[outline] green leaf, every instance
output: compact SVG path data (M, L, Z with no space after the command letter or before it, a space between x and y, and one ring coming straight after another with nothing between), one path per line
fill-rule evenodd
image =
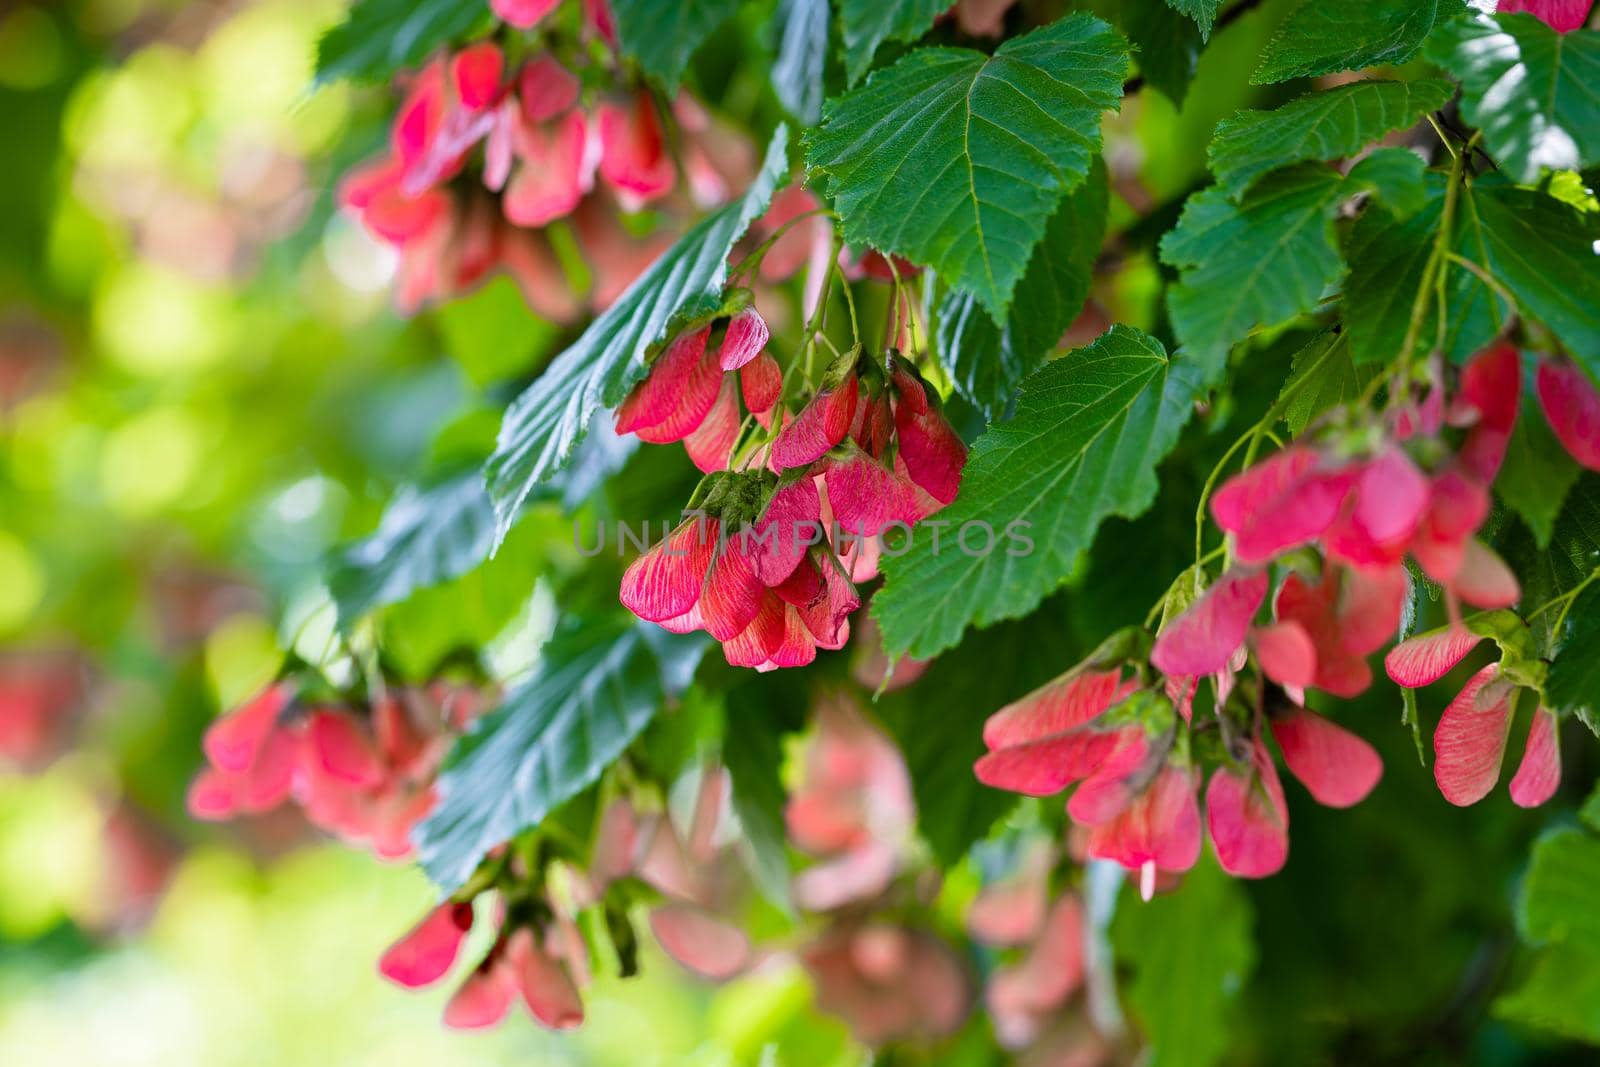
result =
M712 686L692 683L672 707L655 716L632 747L633 768L649 780L665 784L698 777L708 765L708 754L720 745L726 730L726 707L721 695Z
M1222 0L1166 0L1167 4L1174 10L1186 15L1193 20L1200 32L1203 39L1208 39Z
M1118 24L1134 46L1139 71L1147 83L1169 98L1175 105L1182 106L1190 83L1195 75L1204 39L1194 22L1168 6L1165 0L1124 0L1117 7Z
M541 508L524 518L495 556L440 584L420 584L402 599L373 614L377 641L385 662L403 678L425 683L437 678L442 666L490 659L483 650L497 639L528 605L534 589L531 577L555 570L553 557L572 538L568 521L553 508Z
M1239 994L1255 965L1251 907L1239 883L1224 874L1208 856L1186 875L1180 888L1141 903L1126 893L1112 924L1111 939L1119 958L1132 964L1134 975L1126 987L1127 1004L1139 1020L1148 1046L1145 1054L1152 1067L1209 1067L1237 1048L1233 1016Z
M1592 589L1580 595L1568 611L1559 649L1549 669L1543 694L1549 706L1559 712L1586 713L1591 716L1600 711L1600 594Z
M776 674L741 679L741 683L729 691L726 698L728 725L722 744L722 760L732 782L732 803L753 856L752 872L765 897L786 910L791 909L784 809L788 799L780 776L784 761L784 737L805 728L806 689Z
M1578 478L1580 470L1550 429L1530 388L1525 384L1521 404L1521 412L1511 435L1503 465L1494 482L1495 491L1525 522L1540 548L1548 547L1566 495Z
M1384 147L1373 151L1354 165L1346 176L1346 193L1365 191L1374 194L1391 217L1402 219L1414 214L1424 206L1427 196L1426 167L1421 157L1407 148Z
M1597 784L1593 789L1580 807L1578 813L1579 820L1592 831L1600 832L1600 784Z
M1083 180L1100 148L1102 114L1117 106L1128 61L1127 42L1106 24L1088 15L1072 15L1001 45L993 56L958 48L919 48L856 89L827 103L822 125L807 134L807 162L838 210L845 241L899 254L934 269L944 282L971 291L999 322L1059 199Z
M1092 344L1047 365L1024 382L1014 418L994 425L973 445L956 502L917 528L913 545L901 556L883 560L887 583L875 597L873 609L890 653L927 657L955 644L968 624L985 625L1026 614L1067 577L1103 519L1112 515L1135 516L1149 506L1157 488L1156 467L1175 443L1200 390L1198 368L1186 360L1170 361L1159 342L1131 327L1119 324ZM968 555L955 539L966 523L979 524L968 542L981 549L984 523L994 532L993 551ZM1034 546L1028 550L1006 532L1017 525ZM942 522L946 531L936 552L931 529Z
M413 833L420 860L430 877L448 893L468 879L485 852L523 830L537 825L559 805L591 785L653 718L665 696L685 687L706 644L700 637L671 635L654 626L611 619L569 619L548 642L532 675L456 744L438 778L439 804Z
M1571 827L1545 833L1535 845L1530 868L1521 888L1517 904L1518 931L1525 940L1544 944L1521 987L1494 1002L1496 1015L1592 1043L1600 1042L1600 929L1593 904L1595 887L1600 877L1600 839ZM1593 829L1597 792L1584 805L1579 815Z
M972 295L955 289L948 292L937 308L937 356L957 392L991 419L1003 413L1021 380L1043 363L1082 308L1090 288L1093 267L1103 242L1108 206L1108 192L1104 166L1097 160L1089 180L1064 198L1047 225L1044 239L1035 247L1027 269L1017 287L1014 306L1001 330Z
M1594 789L1589 789L1589 797L1584 798L1584 802L1578 809L1578 821L1596 832L1600 832L1600 784L1595 784Z
M1569 591L1588 578L1600 561L1600 474L1585 471L1570 492L1557 522L1549 553L1551 561L1552 595Z
M469 572L487 557L494 540L494 512L477 469L456 474L426 488L408 487L401 489L385 511L376 532L339 550L331 561L325 578L338 610L339 625L343 628L376 607L401 601L416 589L428 587Z
M1316 416L1329 408L1356 400L1379 373L1378 369L1356 366L1351 357L1347 338L1342 334L1327 333L1318 336L1293 356L1291 374L1281 392L1291 398L1285 408L1283 418L1292 436L1299 436Z
M1269 44L1252 81L1260 85L1382 65L1400 65L1414 57L1437 22L1462 10L1462 0L1309 0L1291 14Z
M491 21L488 5L460 0L357 0L343 22L330 29L318 42L316 70L318 81L346 78L384 82L401 69L418 66L440 46L467 37Z
M1161 241L1161 259L1180 269L1180 280L1168 291L1168 310L1177 338L1209 368L1221 368L1230 349L1256 328L1278 325L1313 309L1328 290L1337 284L1345 268L1332 232L1332 213L1346 188L1339 174L1320 165L1303 164L1272 174L1259 181L1242 203L1235 203L1223 188L1212 187L1189 198L1177 226Z
M1462 86L1461 116L1481 130L1484 144L1500 168L1522 183L1532 184L1543 170L1581 169L1600 160L1600 32L1581 30L1560 34L1532 15L1523 13L1494 15L1476 12L1443 24L1428 44L1426 57L1455 76Z
M917 808L919 832L941 864L951 868L1017 801L1015 795L981 784L973 773L973 765L986 750L982 740L982 724L992 713L1060 673L1072 657L1072 646L1059 599L1022 620L1008 622L970 636L957 648L937 658L917 684L885 695L878 703L877 715L898 744L907 763Z
M828 0L780 0L775 17L776 52L771 69L771 81L778 99L788 112L805 125L814 125L820 116L824 93L824 79L828 50L830 22Z
M869 70L878 47L886 41L911 42L926 33L936 18L951 6L945 0L840 0L839 15L849 84L854 85Z
M1424 113L1443 107L1454 94L1453 86L1443 80L1431 79L1410 82L1362 81L1303 96L1271 111L1241 111L1218 123L1208 150L1209 164L1219 183L1237 199L1259 176L1292 163L1347 157L1393 130L1409 127Z
M532 495L532 499L542 499L547 496L558 500L564 512L570 514L592 499L612 476L620 472L639 449L641 441L632 434L618 436L608 413L603 412L596 415L586 436L576 450L570 464Z
M1387 364L1401 352L1427 259L1431 254L1441 218L1446 178L1432 173L1425 180L1426 199L1417 212L1399 224L1383 212L1368 212L1357 222L1349 242L1349 272L1342 301L1344 325L1356 364ZM1456 267L1447 277L1447 313L1444 351L1455 361L1462 361L1492 339L1503 325L1503 303L1470 272ZM1420 353L1432 350L1436 334L1436 306L1432 299L1425 302L1416 341ZM1454 246L1457 253L1470 254L1467 237L1458 225Z
M1508 535L1496 544L1521 581L1523 595L1522 602L1530 611L1558 596L1568 593L1590 577L1600 559L1600 474L1583 472L1567 494L1547 550L1541 550L1523 524L1512 525ZM1558 608L1540 613L1528 620L1540 648L1547 650L1560 644L1552 629L1559 612ZM1573 612L1588 606L1580 602L1573 607ZM1568 671L1575 664L1569 663L1562 671Z
M621 49L668 93L676 92L691 56L720 26L731 18L738 8L738 0L611 0Z
M484 470L497 515L497 539L502 539L531 490L566 465L596 410L618 406L646 372L645 355L683 324L714 313L719 308L728 271L727 256L750 222L762 213L787 174L787 129L781 125L771 140L761 172L743 196L699 222L662 255L521 394L506 412L495 451Z
M1525 313L1547 326L1592 376L1600 376L1600 248L1600 214L1582 212L1566 203L1536 191L1480 184L1462 199L1461 218L1468 258L1477 262L1510 291ZM1464 273L1466 269L1452 264L1454 270Z
M1600 953L1600 910L1594 907L1595 891L1600 885L1600 839L1580 830L1567 828L1546 833L1534 846L1531 864L1520 894L1517 913L1519 932L1527 939L1536 943L1566 943Z
M1600 839L1571 827L1546 832L1534 846L1531 864L1517 899L1518 930L1524 940L1543 944L1521 986L1496 1001L1493 1008L1498 1016L1593 1043L1600 1042L1600 927L1593 904L1595 888L1600 882ZM1589 827L1595 828L1596 791L1584 805L1579 815Z
M1350 274L1345 286L1342 303L1343 326L1356 364L1369 364L1386 365L1399 355L1410 326L1414 303L1430 256L1439 221L1438 202L1401 226L1374 213L1358 220L1349 241ZM1432 301L1423 308L1427 318L1417 327L1415 344L1431 347L1437 319ZM1473 330L1474 339L1487 340L1494 331ZM1463 317L1452 314L1449 319L1460 323Z
M547 353L557 331L553 325L532 313L516 285L506 276L493 279L471 294L453 298L433 312L448 352L462 367L473 382L479 385L492 385L529 372L537 358Z
M1556 946L1538 953L1526 978L1517 989L1497 999L1493 1006L1495 1015L1512 1022L1549 1031L1559 1035L1593 1044L1600 1044L1600 955L1567 946Z

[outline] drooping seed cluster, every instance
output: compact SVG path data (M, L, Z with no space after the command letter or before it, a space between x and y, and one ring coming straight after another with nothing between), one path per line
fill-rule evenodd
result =
M1490 514L1490 489L1506 455L1519 410L1522 375L1518 350L1501 344L1476 355L1449 390L1436 364L1419 396L1397 386L1387 410L1377 417L1360 408L1338 408L1285 448L1228 480L1210 500L1210 516L1227 535L1227 569L1208 585L1198 565L1172 588L1158 637L1136 630L1115 635L1085 663L990 717L976 774L987 784L1041 797L1077 784L1066 811L1088 834L1088 853L1139 871L1147 894L1161 873L1187 870L1199 857L1203 833L1199 792L1205 786L1204 824L1223 869L1245 878L1274 874L1288 858L1287 810L1269 736L1289 771L1323 804L1340 808L1360 802L1381 778L1382 764L1369 742L1304 706L1309 689L1352 699L1373 683L1368 658L1394 639L1413 586L1408 564L1440 589L1450 619L1444 628L1402 642L1385 657L1387 674L1403 687L1423 686L1443 676L1485 638L1501 646L1501 662L1484 667L1445 711L1434 733L1434 775L1446 800L1465 805L1485 796L1498 778L1508 732L1519 703L1531 708L1528 741L1510 792L1515 803L1532 807L1551 797L1560 779L1555 715L1542 705L1543 668L1524 620L1509 610L1522 596L1519 581L1504 561L1477 536ZM1542 359L1535 370L1539 400L1554 433L1582 465L1600 470L1600 397L1581 371L1565 363Z

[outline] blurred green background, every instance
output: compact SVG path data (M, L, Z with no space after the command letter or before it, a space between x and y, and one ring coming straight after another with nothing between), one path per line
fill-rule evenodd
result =
M192 825L182 807L204 722L269 678L289 646L316 662L332 625L318 583L322 556L341 535L370 528L396 480L415 471L437 427L471 408L482 384L526 367L547 334L508 285L490 287L463 312L408 326L387 311L388 257L331 209L332 176L379 138L389 101L311 85L315 39L343 10L338 1L77 0L0 6L0 203L0 687L46 672L74 689L70 713L0 729L0 1063L7 1065L249 1065L725 1062L752 1021L806 993L791 975L741 990L747 1009L678 979L657 959L623 997L602 984L590 994L590 1026L560 1041L521 1018L488 1035L449 1034L437 1022L448 988L413 996L378 979L376 958L434 899L420 872L312 839L290 821L231 836ZM505 626L498 607L459 625Z
M450 986L414 994L388 985L375 970L379 954L437 899L421 872L317 839L290 813L223 828L197 826L183 810L205 723L268 681L289 650L315 665L333 657L333 610L320 576L329 548L372 527L398 484L450 449L478 447L505 400L491 387L531 368L556 339L506 280L409 324L390 311L391 255L333 209L336 176L380 142L393 102L383 93L312 84L316 39L343 14L341 0L55 0L0 6L0 344L0 1064L10 1067L644 1064L754 1063L762 1044L787 1029L807 1063L859 1062L842 1025L816 1018L804 980L793 966L719 990L688 981L658 953L644 956L642 977L620 986L602 979L585 994L589 1022L577 1035L550 1036L520 1013L491 1033L450 1033L438 1022ZM523 663L544 627L528 552L561 551L570 528L529 520L497 562L443 590L426 590L392 610L388 654L421 677L445 649L491 641L505 671ZM24 706L32 683L54 686L56 712L34 719Z

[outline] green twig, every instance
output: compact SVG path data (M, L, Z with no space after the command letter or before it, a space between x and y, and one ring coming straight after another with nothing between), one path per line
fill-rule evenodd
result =
M1597 567L1575 587L1550 599L1526 616L1527 621L1531 621L1557 605L1561 605L1561 609L1552 628L1552 634L1559 634L1572 605L1581 593L1600 578L1600 567Z
M816 305L812 310L803 332L803 374L804 384L809 387L813 382L813 366L812 359L816 346L816 339L821 331L826 329L826 314L831 294L834 275L832 264L836 261L839 248L839 242L836 237L832 242L832 250L830 254L829 267L825 270L823 282Z
M1458 157L1458 153L1443 129L1431 113L1426 113L1425 117L1447 151L1453 159Z
M894 281L894 331L891 341L894 347L898 347L900 328L900 315L901 301L904 300L905 318L910 336L911 349L914 353L918 349L916 319L912 306L910 291L901 278L894 260L894 255L885 257Z
M1465 165L1465 154L1452 153L1452 163L1449 175L1445 202L1433 249L1425 265L1423 275L1413 302L1407 329L1397 363L1402 372L1410 368L1430 295L1434 295L1439 303L1440 330L1442 334L1444 319L1442 270L1451 240L1454 216Z
M852 344L861 344L861 339L857 316L857 312L850 281L835 263L832 269L839 272L841 279L841 287L848 307L852 332Z
M1258 422L1233 442L1209 473L1202 489L1195 513L1195 552L1197 565L1202 561L1206 506L1221 473L1238 450L1248 445L1244 463L1247 468L1253 460L1260 441L1287 409L1288 405L1337 348L1339 340L1336 336L1305 372L1284 391Z
M1504 285L1489 271L1480 265L1454 252L1447 254L1446 258L1448 262L1458 265L1472 273L1498 296L1507 306L1506 322L1510 322L1517 314L1517 304L1515 298Z
M739 261L730 271L730 280L736 279L748 273L753 273L758 270L765 256L775 244L779 240L791 229L798 224L814 217L822 216L833 218L833 213L825 208L817 208L806 211L787 220L748 254Z

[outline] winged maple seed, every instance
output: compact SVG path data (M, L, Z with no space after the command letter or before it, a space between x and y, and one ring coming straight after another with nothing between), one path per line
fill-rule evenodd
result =
M395 249L400 259L396 301L405 312L470 290L498 271L516 281L530 307L545 317L561 323L577 318L586 294L575 292L543 228L569 219L594 276L586 302L598 311L611 303L663 247L656 240L640 244L612 218L618 212L637 212L666 198L679 183L679 171L653 97L643 90L584 102L579 76L548 53L536 53L514 66L498 44L485 41L435 59L414 75L391 128L387 155L348 174L339 188L339 202L377 239ZM699 206L719 202L748 180L752 150L746 141L715 122L686 94L671 104L686 140L682 153L691 196ZM526 29L545 19L557 0L496 0L495 13L511 25ZM585 32L615 46L615 31L605 0L583 0ZM459 180L468 171L477 171L475 182Z
M771 333L746 291L732 290L723 300L730 313L673 337L617 411L616 430L658 444L681 440L698 468L709 476L690 502L691 517L636 559L623 576L620 599L636 615L678 633L702 629L721 642L729 664L767 670L809 664L819 649L841 649L850 635L849 617L861 604L853 583L875 576L864 545L896 524L905 529L956 498L967 448L943 416L938 399L910 362L892 353L885 366L865 360L855 349L836 359L809 400L792 416L780 403L784 383L776 361L764 350ZM740 439L739 395L763 435Z
M1532 651L1525 622L1505 609L1519 600L1520 586L1502 559L1475 537L1489 515L1489 488L1502 464L1519 409L1520 371L1517 350L1500 344L1469 362L1452 397L1436 381L1413 403L1396 404L1380 422L1340 423L1340 415L1222 485L1210 500L1212 518L1228 535L1232 565L1197 596L1188 576L1168 596L1169 617L1143 656L1145 634L1114 636L1088 661L990 717L975 772L987 784L1040 797L1074 786L1067 814L1088 832L1088 853L1138 871L1147 896L1160 872L1183 871L1197 862L1201 841L1198 793L1205 769L1194 738L1214 729L1222 739L1221 756L1205 787L1206 826L1222 868L1241 877L1261 877L1279 871L1288 857L1288 812L1268 736L1290 771L1321 804L1346 808L1366 797L1382 777L1381 760L1368 742L1304 706L1308 690L1351 699L1373 682L1367 657L1391 642L1411 591L1406 559L1442 589L1452 622L1445 628L1398 644L1384 660L1391 679L1406 687L1424 686L1444 676L1488 636L1501 645L1503 662L1483 667L1447 708L1434 734L1435 775L1446 800L1466 805L1484 797L1497 779L1512 717L1520 703L1534 707L1523 761L1510 789L1516 804L1532 807L1550 798L1560 778L1557 719L1539 703L1545 668ZM1538 368L1542 402L1561 438L1581 461L1599 428L1600 399L1585 379L1547 361ZM1210 707L1198 711L1199 680L1212 680ZM1488 610L1463 620L1461 604ZM1445 439L1461 430L1458 447Z
M424 690L387 692L365 704L311 703L298 699L296 682L285 679L213 722L202 743L209 764L191 782L187 808L197 818L213 821L265 814L292 799L309 823L355 844L364 844L383 860L400 860L412 857L411 829L431 811L435 803L434 778L454 736L467 727L486 708L487 695L444 682Z
M382 956L378 970L395 983L416 989L443 981L456 967L467 935L475 925L474 898L495 898L491 947L461 980L445 1009L445 1024L458 1028L484 1028L501 1022L519 993L534 1019L549 1029L567 1029L583 1020L582 993L593 981L586 944L575 923L582 913L602 913L625 975L635 967L631 905L645 903L650 936L671 959L701 979L723 982L790 953L817 984L819 1002L845 1019L863 1042L947 1035L959 1026L971 1008L971 979L964 964L941 939L913 919L906 892L925 893L926 872L917 870L911 832L916 820L908 773L899 752L850 699L834 694L818 705L800 779L784 811L795 845L818 859L793 880L794 903L823 923L797 947L755 942L736 921L751 892L727 772L713 763L700 767L692 804L682 821L646 787L612 798L599 815L586 869L532 855L510 842L490 856L490 867L452 898L425 915ZM1051 1001L1023 996L1013 1010L1029 1013L1028 1042L1052 1017L1076 984L1070 980ZM1072 950L1065 925L1058 918L1041 941L1035 969ZM1000 993L997 1019L1017 995Z
M1561 729L1594 721L1600 533L1600 415L1593 69L1600 42L1592 0L1056 3L831 0L361 0L317 45L319 75L388 81L397 105L375 157L343 175L323 251L352 291L391 269L411 351L438 339L465 373L383 392L384 441L359 442L275 495L246 547L276 541L272 590L327 592L337 617L325 649L286 625L279 679L211 724L186 802L195 819L240 820L251 845L314 829L392 860L416 858L440 893L376 962L395 986L439 991L447 1027L491 1029L522 1006L551 1032L615 1013L614 982L650 969L735 988L684 1000L738 1046L694 1055L769 1060L909 1059L1079 1065L1273 1058L1278 1049L1399 1047L1395 1033L1358 1033L1359 1005L1318 1006L1316 1027L1242 1028L1258 1003L1251 936L1303 915L1277 905L1312 876L1249 892L1225 877L1267 879L1295 863L1331 859L1318 808L1369 807L1341 824L1385 850L1401 774L1367 738L1376 697L1396 698L1443 800L1434 818L1495 793L1513 733L1522 744L1509 801L1534 808L1562 793ZM152 388L172 370L173 407L54 436L73 407L117 400L128 384L40 404L59 353L0 357L6 431L110 506L142 519L199 476L120 489L118 471L190 439L185 342L205 348L210 301L136 317L144 288L189 293L151 270L80 271L80 200L139 201L142 244L175 198L151 181L94 181L84 144L149 89L132 77L73 99L65 143L84 158L47 265L111 309L84 336ZM1552 850L1590 832L1560 827L1479 879L1518 905L1525 993L1465 998L1521 1024L1585 981L1582 909L1543 898L1574 879ZM37 674L22 651L0 663L0 755L41 763L87 684ZM663 496L682 509L659 540L610 565L549 538L550 517L600 522ZM57 558L17 550L0 530L0 628L56 611ZM1234 58L1238 109L1173 176L1155 141L1191 150L1222 99L1196 58L1219 39ZM372 532L303 584L313 549L425 454ZM1418 870L1478 863L1499 831L1466 849L1445 833ZM1176 514L1184 567L1144 618L1127 609L1160 589ZM995 525L1035 528L1023 551L994 554ZM220 607L188 629L210 668ZM626 1055L661 1058L679 1035L665 1031ZM1373 910L1321 933L1371 935ZM1595 1036L1589 1004L1561 1032ZM508 400L492 443L480 417ZM231 629L217 659L233 678ZM440 628L410 641L415 614ZM118 322L162 327L129 340Z
M1582 28L1593 5L1593 0L1500 0L1496 10L1502 13L1526 12L1540 19L1559 32L1565 33Z
M1453 804L1468 805L1484 798L1497 781L1515 706L1522 699L1540 700L1537 684L1542 678L1542 665L1527 662L1528 654L1520 641L1505 641L1501 646L1509 655L1509 665L1490 664L1478 670L1444 711L1434 735L1435 777L1442 795ZM1437 682L1464 660L1481 641L1509 629L1512 635L1521 637L1516 618L1491 615L1468 626L1455 624L1400 642L1384 659L1388 676L1399 685L1414 689ZM1521 764L1509 787L1512 800L1521 807L1536 807L1551 798L1560 782L1559 743L1555 716L1544 706L1535 706ZM1518 681L1536 683L1524 687Z

